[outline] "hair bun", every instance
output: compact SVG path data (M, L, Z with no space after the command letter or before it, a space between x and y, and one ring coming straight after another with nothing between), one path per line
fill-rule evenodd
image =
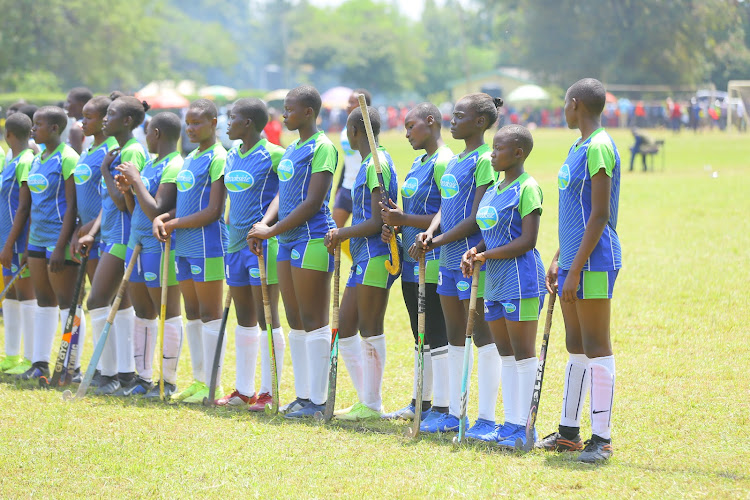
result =
M144 110L144 112L146 112L152 107L144 100L140 102L142 103Z
M109 96L109 98L113 101L117 99L125 96L125 94L123 92L119 91L113 91Z
M502 98L498 97L497 98L493 98L493 102L497 108L499 108L503 106L504 102Z

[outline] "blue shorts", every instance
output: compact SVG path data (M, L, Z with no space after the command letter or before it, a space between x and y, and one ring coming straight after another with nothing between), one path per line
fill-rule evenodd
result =
M107 253L112 255L124 261L125 261L129 250L125 244L113 243L109 243L102 240L99 245L99 254Z
M578 299L611 299L613 295L613 289L619 270L611 271L582 271L579 284L576 295ZM569 270L559 269L558 274L558 295L561 295L565 280Z
M499 301L484 300L484 317L487 322L498 320L504 318L510 321L537 321L544 303L544 296L520 299L510 299Z
M175 258L176 276L179 282L191 280L198 282L220 281L224 280L224 257L202 258L195 258L178 256Z
M351 193L351 189L341 187L337 192L335 197L334 204L334 208L339 208L345 210L351 214L353 210L353 203Z
M162 259L163 253L145 253L141 252L138 256L135 266L131 275L129 281L135 283L145 283L148 288L161 288L161 268L163 263ZM172 286L177 285L175 259L175 250L170 250L170 261L167 286ZM128 247L127 250L126 262L130 262L134 250Z
M101 250L100 246L101 244L100 240L96 240L92 246L90 248L88 252L89 260L97 260L99 259L101 254Z
M457 296L461 300L465 300L470 299L471 293L472 277L465 278L460 270L450 270L440 265L439 269L437 293L444 296ZM481 269L477 293L477 298L482 298L484 294L485 270L484 264Z
M27 246L28 257L50 259L52 254L55 249L55 246L45 247L38 246L30 243ZM65 252L65 265L79 265L78 263L72 260L72 256L71 252L70 245L66 245Z
M323 272L333 272L334 266L334 257L328 253L327 248L325 247L323 238L306 240L284 243L280 242L278 251L277 262L290 261L292 266L299 268L315 270Z
M354 287L360 284L385 289L390 289L390 288L399 275L391 275L385 267L385 263L388 259L390 255L381 255L383 256L374 257L369 260L359 262L352 265L346 287Z
M2 270L2 275L5 276L10 277L16 274L20 268L20 262L23 254L18 254L14 253L11 260L11 267L10 269L3 267ZM27 267L21 274L20 278L26 278L30 276L29 271Z
M239 251L227 253L224 258L225 276L228 285L237 287L248 286L261 286L260 271L258 264L258 256L253 253L249 247L242 247ZM271 285L278 284L277 267L278 241L274 238L263 241L264 259L266 264L267 284Z
M402 281L409 283L419 283L419 266L417 262L402 260L402 273L401 275ZM439 260L430 260L426 262L426 272L425 283L437 284L439 277Z

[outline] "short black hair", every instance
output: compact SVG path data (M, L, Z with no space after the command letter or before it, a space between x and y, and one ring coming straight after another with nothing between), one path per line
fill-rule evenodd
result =
M170 141L177 141L181 134L181 121L179 116L172 112L160 112L153 117L150 121L150 126L159 130L166 139Z
M380 115L376 108L368 106L367 110L370 120L373 133L376 138L379 135L381 127L381 120ZM366 128L365 126L361 108L357 106L350 114L347 121L352 121L357 129L366 132Z
M358 88L353 91L353 93L357 96L362 93L365 97L366 104L367 106L371 106L372 102L371 103L372 99L371 93L367 90L363 88Z
M422 120L426 120L428 116L432 116L434 119L438 127L442 127L442 114L435 104L428 102L423 102L418 104L410 110L408 114L413 114L417 117Z
M92 106L96 111L100 117L104 117L106 115L109 104L111 104L112 100L109 96L96 96L89 100L86 104Z
M514 141L515 145L523 150L526 155L523 157L528 157L533 148L533 138L531 132L525 127L520 125L512 124L503 127L497 131L496 136L507 135Z
M17 112L20 113L24 114L30 118L33 122L33 117L36 112L39 108L39 107L33 104L22 104L18 109L17 107Z
M262 100L255 98L242 98L233 103L231 110L234 114L251 119L257 132L263 131L269 120L269 113L266 105Z
M114 91L110 96L112 102L116 102L123 107L123 111L127 116L131 116L133 119L131 130L136 128L142 124L145 118L145 113L150 109L150 105L145 101L141 101L132 96L125 95L118 91Z
M214 102L208 99L201 98L191 102L188 109L194 109L207 116L211 119L218 118L218 110Z
M68 92L68 96L81 103L84 104L88 101L93 97L93 93L88 88L84 87L75 87Z
M6 112L18 112L22 106L28 104L24 101L22 100L9 105Z
M5 127L6 131L6 134L11 134L17 138L22 140L24 139L28 139L30 135L32 124L31 119L26 115L22 113L14 113L6 119Z
M43 106L37 110L35 114L45 118L50 123L58 126L58 133L62 133L66 127L68 118L66 112L61 108L57 106Z
M290 90L286 97L298 100L303 106L312 108L316 117L317 117L320 111L322 104L321 96L315 87L308 85L303 85Z
M599 80L592 78L585 78L576 82L568 89L567 94L570 98L574 98L583 104L589 112L595 115L600 115L604 109L606 101L606 91L604 85Z
M486 130L495 124L498 118L498 108L503 107L503 100L500 98L494 98L487 94L482 92L469 94L461 98L461 101L468 101L469 105L474 109L477 114L486 118L487 122L485 129Z

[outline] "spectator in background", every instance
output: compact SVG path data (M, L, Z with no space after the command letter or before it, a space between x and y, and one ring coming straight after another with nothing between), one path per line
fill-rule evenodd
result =
M269 108L269 120L263 130L264 133L268 141L275 145L282 146L281 141L282 125L279 119L279 114L277 110L273 108Z

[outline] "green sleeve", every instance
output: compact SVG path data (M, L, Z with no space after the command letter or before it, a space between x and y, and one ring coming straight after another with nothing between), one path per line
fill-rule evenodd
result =
M474 174L477 187L495 183L496 179L495 173L491 165L490 153L485 153L479 157Z
M225 163L226 159L226 152L222 147L223 154L217 150L213 158L209 169L209 173L211 178L211 183L215 182L224 176Z
M367 172L367 185L369 190L371 191L380 186L377 176L375 165L371 158L368 163ZM382 170L384 185L386 192L388 192L390 188L391 171L391 167L387 162L383 154L379 155Z
M278 165L284 154L285 149L278 147L269 148L269 153L271 157L272 163L272 168L274 172L277 172ZM271 146L270 142L268 146Z
M62 171L63 177L66 181L74 173L79 157L79 155L71 148L65 150L62 156Z
M612 177L615 164L615 153L610 143L597 143L599 142L590 144L587 150L587 163L590 176L593 177L601 169L605 169L606 175Z
M124 149L121 153L121 163L130 162L136 165L139 171L142 171L146 163L146 159L142 148L137 145L135 147L131 147Z
M453 155L447 154L442 155L438 151L438 157L436 160L434 165L433 178L437 186L441 186L441 179Z
M20 158L16 168L16 176L19 187L23 182L27 182L29 174L33 159L33 154L24 155Z
M535 182L530 182L526 181L521 187L521 193L519 201L519 208L518 208L521 218L523 218L527 215L538 209L541 215L542 209L543 195L540 186Z
M311 169L311 173L314 173L324 171L328 171L334 174L338 159L338 153L334 145L330 141L322 142L322 141L316 145L316 149L312 160Z
M176 183L176 178L180 171L184 162L184 161L178 153L165 167L162 173L160 184Z

